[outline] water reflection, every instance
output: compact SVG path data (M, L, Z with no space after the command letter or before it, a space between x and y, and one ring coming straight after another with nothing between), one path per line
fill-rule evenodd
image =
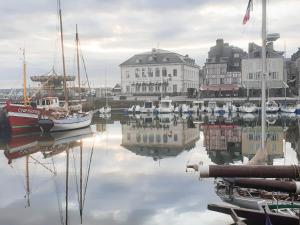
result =
M96 118L95 123L91 130L85 129L72 132L52 134L48 136L33 134L3 140L0 149L4 150L0 157L2 189L0 193L0 220L2 224L66 224L66 217L69 224L81 224L92 224L134 225L145 224L196 224L200 221L208 225L230 224L230 219L226 216L206 211L207 203L220 201L214 190L214 183L210 180L199 182L184 171L188 161L223 164L244 162L251 159L259 147L260 127L259 118L249 119L238 115L210 116L201 115L190 117L186 116L164 115L156 117L143 115L132 117L112 115L112 118ZM299 135L297 118L277 116L268 124L268 162L273 164L276 159L286 158L289 153L295 160L299 141ZM152 159L165 162L158 167ZM24 210L24 205L31 206ZM16 213L21 216L15 218ZM82 184L79 183L82 176Z
M148 116L142 116L142 118L129 120L127 123L122 125L122 146L138 155L151 157L155 160L157 160L169 157L176 157L183 151L188 151L194 148L196 141L198 141L200 137L198 128L191 121L170 115L163 115L158 117Z

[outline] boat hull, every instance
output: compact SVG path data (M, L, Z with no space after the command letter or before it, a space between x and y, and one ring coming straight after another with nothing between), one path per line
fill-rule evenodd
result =
M70 119L71 118L65 119L53 120L54 125L53 126L50 130L50 132L55 132L62 131L73 130L82 128L90 126L91 122L91 118L89 115L78 118Z
M13 134L18 134L28 132L35 132L40 131L40 129L38 123L39 116L41 115L42 111L42 109L32 108L34 107L28 106L19 105L11 104L7 104L5 107L6 115L9 126L12 133Z

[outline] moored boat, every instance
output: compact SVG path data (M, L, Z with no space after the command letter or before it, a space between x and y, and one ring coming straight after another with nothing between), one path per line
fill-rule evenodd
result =
M245 113L254 113L258 111L258 108L257 107L254 103L248 102L244 104L239 108L240 112Z
M153 113L155 109L155 107L152 101L145 101L144 104L140 109L140 113Z
M277 103L275 101L271 100L269 101L267 101L266 104L266 112L269 113L275 113L279 111L279 107Z
M91 124L91 114L89 113L84 113L79 114L75 114L56 119L54 118L40 119L38 122L39 126L43 132L53 132L62 131L73 130L82 128L87 127Z
M172 104L172 100L171 100L167 98L166 99L162 99L159 104L158 111L158 113L170 113L174 112L174 105Z

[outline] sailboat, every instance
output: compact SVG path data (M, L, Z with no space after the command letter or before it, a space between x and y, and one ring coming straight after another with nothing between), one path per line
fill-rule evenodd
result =
M106 81L106 72L105 75L105 97L106 105L103 107L99 109L100 114L110 114L111 112L111 108L108 104L107 92Z
M83 113L65 114L60 114L42 115L42 118L37 122L43 132L51 132L64 131L78 129L86 127L90 125L92 117L92 112L87 113ZM66 81L66 70L65 66L64 47L63 31L62 24L62 16L61 9L60 0L58 2L59 12L60 28L61 46L63 67L64 79L64 86L65 104L65 108L68 108L68 97ZM77 69L78 75L79 97L81 103L80 82L80 75L79 54L79 50L78 52L79 44L79 38L78 34L77 25L76 26L76 35Z
M23 104L13 104L11 101L7 101L5 106L4 106L3 110L6 116L7 121L11 132L13 134L18 134L27 132L35 132L39 131L38 120L39 116L43 113L45 114L49 111L42 108L34 107L29 104L29 99L27 96L26 72L26 66L25 49L23 49Z

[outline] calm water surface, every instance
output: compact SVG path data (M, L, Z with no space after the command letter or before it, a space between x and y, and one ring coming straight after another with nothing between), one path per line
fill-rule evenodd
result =
M206 224L210 225L229 224L233 221L227 216L206 210L207 203L220 203L221 201L215 193L213 179L200 180L195 172L186 172L186 164L215 164L246 163L255 155L260 146L260 128L259 117L252 115L234 117L203 116L192 118L185 118L170 116L162 116L157 118L144 116L103 118L95 118L94 125L86 129L49 135L33 134L5 139L1 141L0 150L1 187L0 198L0 223L8 225L28 224L35 225L75 224L136 225L142 224L149 225L171 224L178 225ZM267 164L298 164L297 151L299 144L298 118L291 116L281 116L275 115L268 118L268 155L266 159Z

